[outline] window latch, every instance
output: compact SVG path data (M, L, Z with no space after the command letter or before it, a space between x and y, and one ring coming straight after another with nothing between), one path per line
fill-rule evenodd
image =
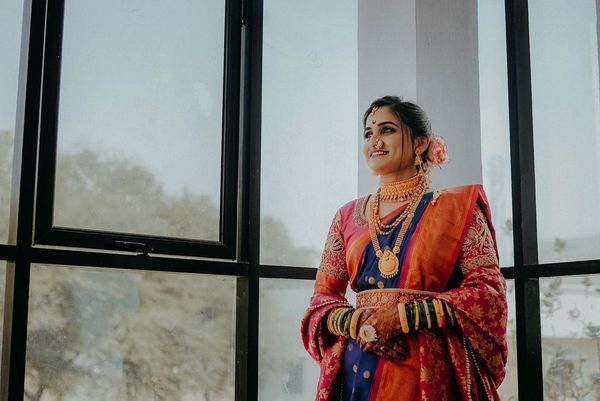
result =
M150 251L151 253L154 249L149 245L145 243L119 240L115 240L115 246L117 249L137 252L147 256Z

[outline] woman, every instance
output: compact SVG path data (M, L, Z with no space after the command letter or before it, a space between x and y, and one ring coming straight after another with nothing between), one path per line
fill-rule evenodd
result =
M505 281L500 272L497 247L487 198L481 185L466 185L434 192L430 191L430 167L447 162L446 148L442 139L431 134L429 121L420 107L397 97L387 96L373 102L364 115L364 156L373 173L381 177L376 193L348 202L337 210L330 227L309 306L302 321L302 336L306 350L321 365L316 400L356 401L471 400L500 400L496 389L504 378L507 354L506 333L507 311ZM344 296L348 285L357 293L357 308L350 305Z

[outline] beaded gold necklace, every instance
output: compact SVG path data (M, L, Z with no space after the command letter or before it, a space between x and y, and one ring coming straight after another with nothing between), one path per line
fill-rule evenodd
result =
M418 174L408 179L392 183L382 184L378 189L371 205L371 218L369 222L369 231L376 255L379 259L378 266L382 277L387 278L391 278L398 274L399 268L399 263L397 255L400 249L400 245L412 221L415 211L430 185L429 173L425 173L421 170ZM388 200L409 199L409 204L397 218L390 224L383 224L379 215L379 204L382 197L382 191ZM378 239L377 234L389 235L399 223L403 224L391 250L386 246L384 251L381 250Z

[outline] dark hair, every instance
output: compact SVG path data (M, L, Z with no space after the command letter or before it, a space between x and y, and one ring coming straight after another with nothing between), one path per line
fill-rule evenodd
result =
M385 96L378 99L374 100L366 111L363 117L363 127L366 126L366 120L374 107L379 107L386 106L397 116L401 123L402 123L408 127L413 136L431 136L431 125L429 119L423 109L416 104L408 101L403 101L402 97L392 96Z

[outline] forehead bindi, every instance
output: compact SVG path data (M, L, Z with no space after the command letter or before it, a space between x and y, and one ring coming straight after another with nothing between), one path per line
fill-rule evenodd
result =
M379 107L375 106L367 118L365 129L368 129L388 123L390 123L399 127L400 125L398 119L394 113L390 111L388 107Z

